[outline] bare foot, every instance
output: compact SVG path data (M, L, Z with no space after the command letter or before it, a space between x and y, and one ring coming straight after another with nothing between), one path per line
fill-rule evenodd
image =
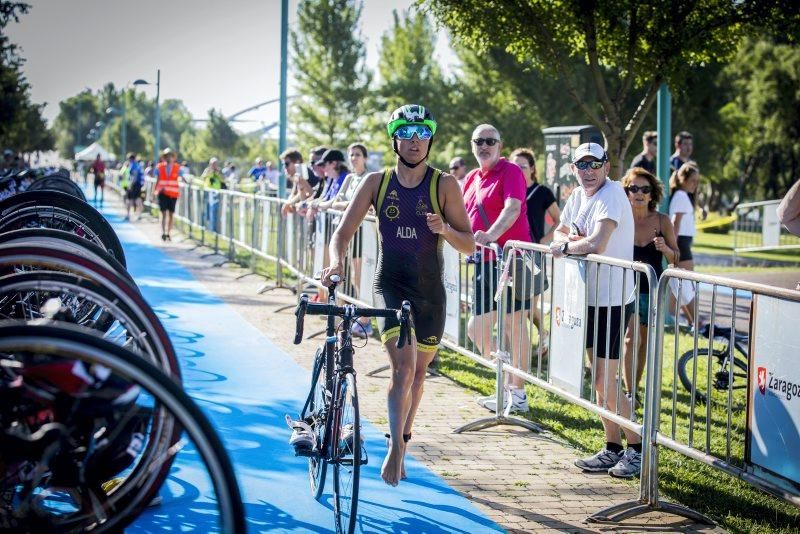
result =
M391 445L384 460L381 471L381 478L390 486L396 487L402 477L401 473L403 466L403 460L405 449L404 444L398 444L397 446Z

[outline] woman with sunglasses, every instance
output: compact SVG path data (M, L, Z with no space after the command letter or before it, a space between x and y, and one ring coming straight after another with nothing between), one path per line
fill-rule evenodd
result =
M374 208L378 222L379 254L373 289L373 302L376 307L399 309L404 299L411 302L413 331L411 343L401 348L395 347L400 323L394 318L378 319L382 342L389 356L391 372L387 398L389 429L389 449L381 467L381 477L388 485L395 486L405 477L404 460L407 442L411 437L414 418L422 396L426 371L436 352L444 330L446 296L443 281L443 244L445 240L462 253L470 254L474 247L474 239L456 178L429 166L427 160L437 125L429 110L419 105L405 105L393 112L387 126L387 132L397 157L395 167L368 174L347 208L329 246L331 262L322 272L323 285L330 285L332 275L342 276L349 244L370 208Z
M632 208L635 227L633 259L650 265L654 268L657 280L663 272L663 258L670 264L674 264L678 257L678 245L671 220L667 215L659 212L657 208L663 197L663 190L660 180L641 167L633 167L621 179ZM637 390L644 371L647 342L647 327L651 304L649 283L645 276L640 276L639 309L638 317L632 315L627 326L624 348L624 378L627 390L631 396ZM638 347L633 348L634 333L637 323L639 328L638 339Z

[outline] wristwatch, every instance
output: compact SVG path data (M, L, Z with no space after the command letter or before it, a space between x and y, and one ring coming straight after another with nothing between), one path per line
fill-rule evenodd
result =
M567 255L568 253L568 241L566 241L562 243L560 247L560 250L562 254Z

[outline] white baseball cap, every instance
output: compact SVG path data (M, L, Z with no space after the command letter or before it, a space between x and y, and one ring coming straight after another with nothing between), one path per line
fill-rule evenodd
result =
M572 162L574 163L580 160L584 157L589 156L601 161L605 161L607 157L605 150L598 143L589 142L580 145L575 151Z

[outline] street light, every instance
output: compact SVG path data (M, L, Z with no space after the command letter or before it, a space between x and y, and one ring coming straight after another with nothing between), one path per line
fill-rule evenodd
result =
M156 85L157 89L156 100L155 127L155 155L154 162L158 162L160 149L160 131L161 127L160 120L160 68L157 71L157 78ZM133 85L152 85L151 83L143 79L138 79L133 82Z

